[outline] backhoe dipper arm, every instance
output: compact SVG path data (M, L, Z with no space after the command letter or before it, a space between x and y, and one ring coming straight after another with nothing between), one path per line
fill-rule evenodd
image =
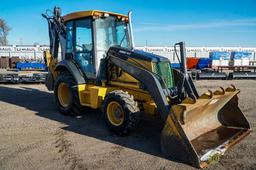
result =
M60 8L56 7L54 9L53 16L49 16L46 14L42 14L42 15L47 21L48 22L50 46L50 52L54 59L55 57L55 60L58 56L59 49L59 45L60 43L61 47L62 56L65 56L66 38L66 31L65 26L62 19L61 14Z

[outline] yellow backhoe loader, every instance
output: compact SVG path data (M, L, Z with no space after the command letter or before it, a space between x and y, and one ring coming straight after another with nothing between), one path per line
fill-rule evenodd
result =
M164 123L161 135L161 147L163 152L172 158L202 168L206 167L210 164L218 161L220 157L229 148L237 143L250 133L250 125L238 106L238 96L239 90L232 85L226 89L222 88L199 95L191 79L187 74L184 42L175 44L176 54L180 56L180 61L182 68L178 70L171 68L170 62L167 58L134 49L133 34L131 20L131 12L126 15L96 10L76 12L62 16L60 8L55 7L50 17L47 13L42 15L48 21L50 42L50 50L45 52L45 61L48 67L48 73L46 84L47 88L54 91L57 106L60 113L74 115L78 114L83 107L89 107L95 109L101 109L106 123L111 130L119 135L126 135L138 125L141 112L152 115L159 114Z

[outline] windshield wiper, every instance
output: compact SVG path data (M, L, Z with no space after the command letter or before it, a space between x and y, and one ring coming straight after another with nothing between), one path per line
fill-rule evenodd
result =
M127 31L125 31L125 33L120 42L119 46L121 47L122 44L124 40L127 35Z

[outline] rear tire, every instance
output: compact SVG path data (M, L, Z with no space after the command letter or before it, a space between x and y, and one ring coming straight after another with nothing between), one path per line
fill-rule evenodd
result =
M74 116L79 115L82 108L82 107L80 104L79 96L78 95L78 91L76 86L76 82L72 75L68 72L63 72L59 73L56 79L54 87L55 100L57 105L57 108L62 114Z
M134 101L133 96L129 95L128 93L121 90L116 90L111 92L106 96L102 106L102 113L103 111L105 121L108 127L114 132L119 135L126 135L138 125L140 118L140 111L137 105L137 102Z

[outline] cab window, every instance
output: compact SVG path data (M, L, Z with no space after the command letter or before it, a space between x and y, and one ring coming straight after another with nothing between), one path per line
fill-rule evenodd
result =
M87 19L83 19L77 20L75 22L75 43L74 47L75 51L75 59L84 73L85 73L88 78L94 78L95 76L95 71L93 55L93 46L92 27L92 22L90 18L85 18Z
M66 46L66 53L72 53L73 51L73 42L72 44L73 36L73 21L69 21L68 23L67 21L66 27L67 31Z

